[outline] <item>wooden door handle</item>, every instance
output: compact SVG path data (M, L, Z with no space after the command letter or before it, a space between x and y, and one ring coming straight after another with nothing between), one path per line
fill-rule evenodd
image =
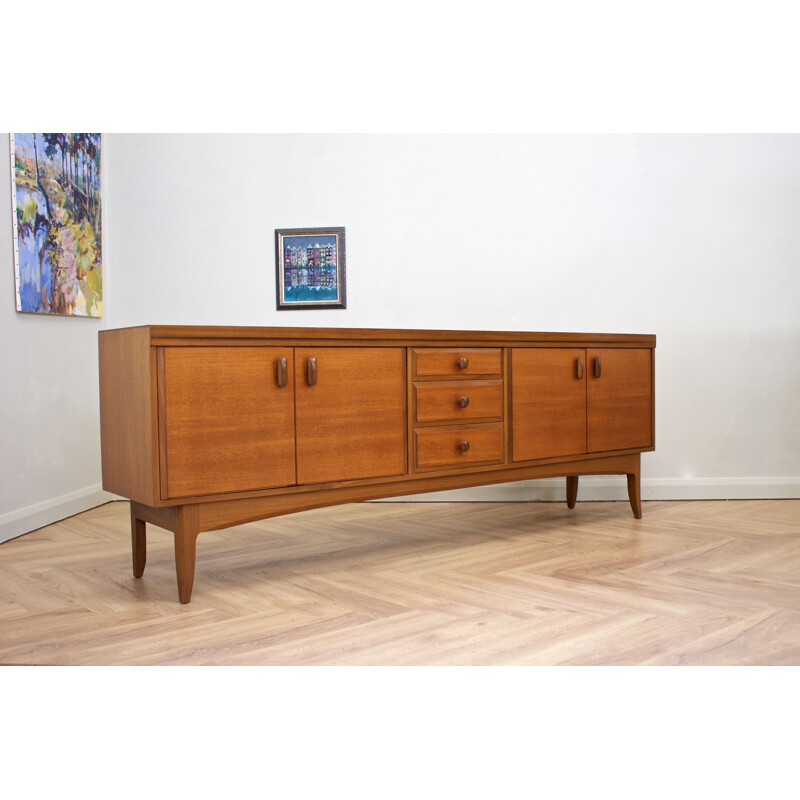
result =
M317 382L317 362L315 357L309 357L307 361L307 382L309 386L314 386Z
M576 359L576 376L579 380L583 378L584 374L584 360L582 356Z
M464 408L468 407L469 403L470 402L468 397L466 396L461 396L458 401L458 405L462 408Z
M468 441L467 440L463 440L459 442L458 449L462 452L466 452L468 451L470 446Z
M285 387L288 382L288 372L287 357L280 357L277 361L276 377L278 387Z
M467 368L469 364L469 362L468 358L464 357L460 357L456 362L458 367L463 370Z
M599 356L595 356L593 360L593 373L595 378L601 378L601 360Z

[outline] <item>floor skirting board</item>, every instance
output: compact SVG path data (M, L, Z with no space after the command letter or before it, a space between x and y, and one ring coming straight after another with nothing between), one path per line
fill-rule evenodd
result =
M116 499L116 495L103 491L100 483L74 492L47 500L6 513L0 514L0 542L3 542Z
M672 478L643 478L641 482L642 500L708 500L789 499L800 498L800 478L788 477L761 478L706 478L694 479ZM119 498L105 491L98 484L78 491L0 515L0 543ZM377 500L369 502L530 502L534 501L561 502L565 501L565 482L563 478L555 478L479 487ZM628 501L626 481L623 476L589 476L580 478L578 501Z
M800 477L752 478L641 478L641 500L680 500L791 499L800 498ZM549 478L508 484L502 484L380 500L371 502L396 502L475 501L490 502L565 501L565 480L561 478ZM578 501L628 501L627 488L624 476L586 476L579 479Z

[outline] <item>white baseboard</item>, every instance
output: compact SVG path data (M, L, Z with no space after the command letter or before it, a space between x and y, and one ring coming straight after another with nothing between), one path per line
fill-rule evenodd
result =
M729 500L738 499L800 499L800 477L776 477L772 478L711 478L689 479L678 478L658 479L642 479L641 488L642 500L695 500L706 499ZM390 498L374 502L427 502L442 501L481 502L565 501L565 478L549 478L400 497ZM578 501L627 501L627 483L624 476L586 476L579 479Z
M788 477L762 478L642 479L642 500L679 500L792 499L800 498L800 478ZM108 502L120 499L117 495L106 492L98 484L78 491L0 515L0 543ZM523 502L541 501L560 502L565 501L565 479L551 478L375 500L370 502ZM627 501L627 484L623 476L589 476L579 479L578 501Z
M101 485L97 484L80 490L0 515L0 542L3 542L118 498L114 495L102 490Z

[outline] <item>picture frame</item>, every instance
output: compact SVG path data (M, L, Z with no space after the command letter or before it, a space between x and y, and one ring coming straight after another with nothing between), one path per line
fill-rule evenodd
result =
M346 256L344 227L317 227L309 228L275 229L276 260L276 298L278 310L300 310L333 308L346 309Z

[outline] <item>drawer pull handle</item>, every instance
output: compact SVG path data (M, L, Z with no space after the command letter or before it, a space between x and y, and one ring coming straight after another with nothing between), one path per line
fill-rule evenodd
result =
M464 408L468 407L469 403L470 402L468 397L466 396L461 396L458 401L458 405L462 408Z
M468 451L470 446L468 441L467 440L463 440L458 444L458 449L463 453Z
M593 373L595 378L601 378L601 361L599 356L595 356L593 360Z
M584 361L582 356L577 358L576 363L576 376L579 380L583 378L584 374Z
M280 357L277 362L277 385L280 387L285 387L288 382L288 378L287 357Z
M460 357L456 362L458 367L463 370L467 368L469 364L469 362L468 358L464 357Z
M315 357L309 357L307 363L307 381L309 386L314 386L317 382L317 362Z

